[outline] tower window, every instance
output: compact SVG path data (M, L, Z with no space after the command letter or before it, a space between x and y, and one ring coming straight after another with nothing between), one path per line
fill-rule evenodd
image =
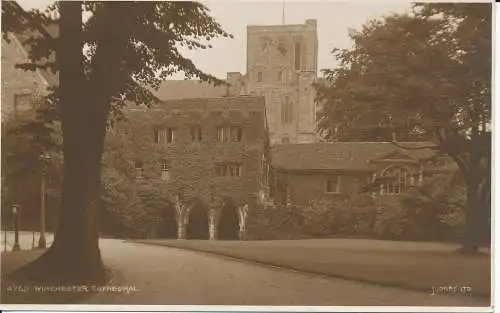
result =
M291 100L290 100L288 96L285 96L285 98L282 104L281 111L281 117L282 123L292 123L293 121L293 104Z
M278 49L283 56L286 56L287 51L284 43L282 42L281 41L278 45Z
M257 80L258 82L262 82L263 80L263 73L259 71L257 74Z
M282 80L282 75L283 77L282 71L279 71L277 74L277 78L278 82L281 82Z
M301 61L301 44L302 43L299 42L295 43L295 70L299 70L300 69Z

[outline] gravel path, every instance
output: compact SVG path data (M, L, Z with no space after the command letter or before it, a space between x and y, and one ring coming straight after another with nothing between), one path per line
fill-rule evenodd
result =
M361 306L488 306L488 300L463 296L431 295L431 290L427 293L423 293L323 277L274 268L186 250L132 243L109 239L101 239L101 249L104 262L114 271L114 278L105 291L86 301L87 304L186 305L288 305Z

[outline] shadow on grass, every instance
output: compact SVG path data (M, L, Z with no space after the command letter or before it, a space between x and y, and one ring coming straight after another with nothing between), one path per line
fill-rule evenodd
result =
M94 296L98 293L96 286L60 284L56 282L42 281L31 279L29 275L23 275L22 268L26 265L40 257L46 250L27 250L23 251L2 252L1 259L1 294L0 303L7 304L73 304L80 303ZM111 272L107 269L108 281L111 276Z

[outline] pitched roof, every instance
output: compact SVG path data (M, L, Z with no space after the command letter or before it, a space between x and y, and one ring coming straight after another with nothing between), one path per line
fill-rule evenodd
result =
M165 112L168 114L184 114L190 111L198 111L196 112L207 111L214 112L214 114L220 114L221 117L231 118L232 114L239 114L238 111L242 112L244 111L253 114L258 111L262 117L265 124L265 98L261 96L233 96L231 97L197 98L193 98L173 99L160 102L149 108L144 105L137 106L131 102L127 112L134 114L133 112L141 112L147 114L155 114L159 112Z
M29 52L30 48L29 44L27 44L27 41L34 36L39 36L37 31L31 30L27 30L23 32L16 34L17 39L18 38L26 52ZM58 74L53 72L49 69L37 69L51 87L59 85ZM48 32L53 38L57 38L53 36L58 36L58 27L56 31L55 28L51 26ZM55 54L53 53L49 58L50 61L54 60ZM43 64L45 61L39 61L38 63Z
M42 36L56 38L59 36L59 27L56 21L48 24L42 25L39 29L31 28L27 28L21 31L16 32L14 35L19 41L23 47L23 48L28 54L31 48L32 47L28 44L28 40L34 37L38 37ZM56 86L59 82L58 78L58 74L53 72L49 69L37 69L38 73L43 77L50 86ZM9 1L9 3L13 8L14 12L21 14L17 17L25 21L30 18L24 9L15 1ZM49 57L49 61L53 61L55 58L55 53L52 53ZM42 60L38 62L35 62L43 64L45 62Z
M153 89L153 94L161 100L163 101L170 100L184 99L201 98L211 98L222 97L226 95L227 87L225 86L215 86L211 84L197 80L166 80L160 85L159 89L155 91Z
M383 158L392 152L399 151L407 156L416 160L424 160L433 156L436 152L432 149L410 150L400 150L396 146L389 142L336 142L334 143L289 144L275 145L272 149L272 163L275 168L290 170L369 170L371 167L368 161ZM421 143L414 142L410 143L404 143L405 146L412 147L421 147L428 146L430 143Z

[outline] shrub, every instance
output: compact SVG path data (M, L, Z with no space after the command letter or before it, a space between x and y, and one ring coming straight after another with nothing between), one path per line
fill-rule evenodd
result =
M458 172L435 174L424 179L423 184L415 188L411 192L400 199L400 205L404 209L406 218L412 222L409 226L403 239L418 240L457 240L460 236L465 220L464 212L463 212L465 201L465 188Z
M457 240L463 237L463 231L465 224L465 214L462 208L453 207L455 208L451 208L446 212L440 214L439 219L442 224L447 228L448 232L448 239Z
M352 195L337 201L319 200L313 201L307 206L303 210L305 230L308 234L315 236L328 236L339 235L344 236L367 237L371 236L375 213L373 199L367 195Z
M398 198L386 197L376 201L376 212L377 212L373 227L373 237L380 239L404 239L412 222L406 217L406 210L402 207Z
M313 236L326 236L334 234L336 231L335 227L335 223L337 220L334 215L338 215L338 210L343 207L338 205L333 202L325 200L313 200L309 205L305 207L303 211L304 221L304 228L305 232Z
M303 227L303 216L301 212L302 208L297 206L284 206L268 205L270 206L255 205L249 212L247 220L247 239L252 240L267 240L290 239L304 238Z

